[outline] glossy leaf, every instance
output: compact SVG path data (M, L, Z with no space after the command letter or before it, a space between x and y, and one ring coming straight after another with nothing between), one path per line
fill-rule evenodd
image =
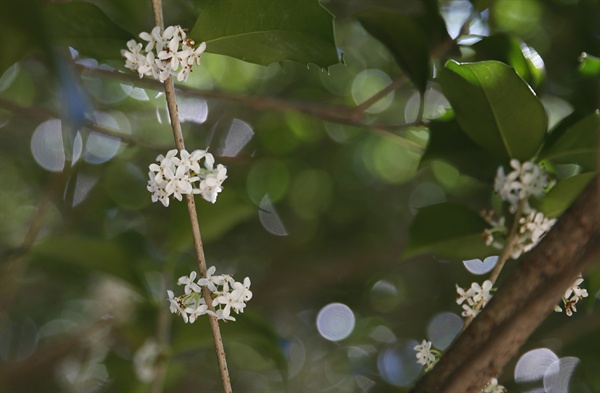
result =
M373 9L361 13L357 15L357 19L361 24L369 33L380 41L390 50L399 66L403 69L416 87L422 92L425 90L428 78L431 76L431 68L429 65L429 46L423 30L416 21L409 17L399 13L388 10Z
M597 111L573 123L573 120L579 118L578 114L569 117L555 127L541 153L540 158L549 160L555 164L576 164L581 166L585 170L595 170L597 163L598 137L598 131L600 128L600 111Z
M588 77L592 77L599 78L600 76L600 58L591 55L587 53L583 52L579 58L580 64L578 70L581 75Z
M313 63L324 68L340 62L335 43L333 28L333 16L321 6L317 0L195 0L200 11L198 19L189 36L197 42L207 42L207 52L231 56L245 61L264 65L285 60L290 60L305 64Z
M536 51L531 48L518 38L508 34L501 33L484 38L471 47L477 52L476 61L491 60L495 60L506 63L514 68L521 77L532 86L537 87L543 82L545 75L545 69L543 61Z
M546 133L548 119L544 107L533 91L513 69L505 64L495 61L487 61L476 63L460 63L449 61L442 73L440 80L444 93L454 109L458 122L463 130L474 142L493 155L496 159L505 160L513 158L523 161L530 159L536 154Z
M82 2L69 2L67 3L53 3L41 9L48 26L49 31L55 42L75 48L80 54L101 60L112 59L121 59L120 50L125 48L126 43L133 36L110 20L102 10L93 4Z
M467 137L455 119L448 120L436 120L431 122L429 126L430 132L429 143L421 161L423 163L433 160L442 160L452 165L463 174L468 175L485 182L491 182L495 175L496 170L501 163L500 161L491 156L480 147Z
M481 235L487 224L477 213L462 205L454 203L443 203L425 207L419 210L409 230L409 242L403 256L407 257L424 253L434 253L443 258L454 260L461 260L488 257L498 251L484 245Z
M540 204L539 209L547 217L554 218L559 216L575 201L577 197L594 177L596 174L593 172L589 172L567 178L557 183L544 197Z

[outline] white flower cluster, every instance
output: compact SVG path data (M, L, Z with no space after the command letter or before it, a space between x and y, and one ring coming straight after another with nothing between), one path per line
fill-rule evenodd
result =
M462 315L464 317L475 317L479 312L488 302L492 297L491 293L493 284L490 280L485 280L481 286L477 283L473 282L468 290L466 290L456 285L456 290L459 296L456 301L457 305L462 305L463 310Z
M194 271L188 276L183 276L179 278L178 285L184 285L184 294L180 296L175 297L173 292L169 290L167 291L170 304L170 311L181 316L186 323L193 323L200 316L206 314L214 316L221 320L230 321L235 321L235 318L230 314L233 310L236 314L243 313L247 301L252 298L252 293L249 288L251 284L250 280L247 276L243 282L236 282L231 275L215 275L216 268L214 266L208 269L206 277L196 280L196 272ZM211 306L216 309L212 312L207 305L202 293L202 287L208 288L211 293L212 302Z
M564 295L562 298L563 304L565 308L567 316L572 316L573 312L576 312L576 305L578 301L586 297L588 297L588 293L586 289L580 287L580 285L584 280L581 275L580 275L573 284L573 285L566 290ZM560 306L556 305L554 309L555 312L562 312L562 308Z
M492 378L481 391L481 393L506 393L508 390L503 386L498 384L498 380L496 378Z
M518 238L513 245L511 251L511 258L518 259L522 254L530 251L537 245L542 238L552 227L556 223L556 219L549 219L544 217L543 213L531 209L530 213L524 216L519 219L519 229Z
M513 169L508 175L505 175L504 169L501 165L497 171L494 188L500 197L509 203L511 213L515 213L520 201L524 201L523 211L528 214L530 210L528 202L528 197L533 196L539 197L544 195L544 189L548 183L548 178L546 173L535 163L528 161L521 164L517 159L511 159L510 164Z
M417 363L424 365L426 371L431 370L438 360L441 354L440 352L432 348L432 341L423 340L421 344L415 346L414 350L418 352L416 353Z
M181 201L182 195L191 194L201 194L204 199L212 203L216 202L217 194L222 191L222 183L227 177L227 168L220 164L214 167L214 157L205 150L196 150L191 153L181 149L180 158L176 157L178 151L174 149L167 152L166 156L160 155L156 157L156 163L150 164L149 180L147 188L152 195L152 202L160 201L165 207L169 206L169 197L172 196ZM199 165L204 158L204 166Z
M144 45L134 40L127 41L127 50L121 50L121 55L126 58L125 67L138 72L140 79L144 76L150 76L162 82L171 75L176 76L178 81L186 81L193 65L200 64L200 56L206 48L206 43L202 43L194 50L195 42L191 39L186 37L185 31L179 26L170 26L161 33L161 29L157 26L149 33L143 32L138 36L148 44Z

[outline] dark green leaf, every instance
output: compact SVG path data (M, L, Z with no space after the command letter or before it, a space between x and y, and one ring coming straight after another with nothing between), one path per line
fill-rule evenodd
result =
M114 23L95 5L83 2L70 2L66 3L53 3L41 9L50 33L55 42L75 48L80 54L101 60L121 58L120 50L125 48L127 40L132 39L132 35Z
M339 62L333 30L333 17L315 0L196 0L195 2L199 9L199 16L194 27L189 35L197 42L207 42L207 52L231 56L245 61L264 65L285 60L290 60L305 64L312 63L324 68Z
M431 68L429 64L429 46L426 38L425 33L418 23L408 16L388 10L373 9L361 13L357 15L357 19L368 32L380 41L390 50L399 66L403 69L416 87L422 92L425 90L428 78L431 76Z
M581 55L579 59L580 63L578 70L580 74L589 77L593 77L597 78L600 77L600 58L596 57L584 52Z
M17 1L7 1L2 3L2 9L0 13L0 48L2 48L2 54L0 57L0 76L13 64L25 56L34 52L40 47L40 42L44 39L45 35L41 34L42 30L42 26L39 14L39 6L37 2Z
M578 114L569 117L555 127L541 153L540 158L549 160L555 164L576 164L581 166L585 170L595 170L597 162L598 137L598 133L600 129L600 111L597 111L573 123L573 120L578 118Z
M495 60L506 63L513 67L524 80L534 87L538 87L543 81L545 74L544 64L537 52L528 46L517 37L507 34L502 33L483 38L471 47L477 52L476 61L491 60Z
M430 132L429 143L426 151L422 158L421 162L424 163L436 159L445 161L452 165L462 173L468 175L485 182L491 182L495 175L496 170L501 163L500 161L491 156L480 147L467 137L454 118L447 120L436 120L431 122L429 126Z
M533 91L513 69L505 64L494 61L487 61L476 63L460 63L449 61L442 73L440 80L444 92L455 112L458 122L466 134L476 143L490 153L497 159L504 160L515 158L521 161L531 159L537 152L546 133L547 125L547 117L544 107Z
M484 219L465 206L454 203L443 203L425 207L419 210L409 230L409 241L403 256L407 257L424 253L434 253L443 258L454 260L461 260L487 257L497 252L491 248L486 247L481 237L483 230L488 227Z
M539 209L547 217L554 218L560 216L575 200L595 175L594 171L582 174L576 175L565 179L557 183L544 197L540 204Z

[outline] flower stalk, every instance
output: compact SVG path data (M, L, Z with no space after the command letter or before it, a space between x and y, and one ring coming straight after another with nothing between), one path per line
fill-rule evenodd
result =
M176 147L180 151L185 149L185 146L180 123L173 80L170 74L164 82L165 93ZM209 315L209 319L216 351L223 388L226 393L232 393L232 389L223 342L218 321L216 316ZM199 224L193 194L187 194L186 199L193 237L194 246L201 276L206 278L207 267L203 247ZM162 0L152 0L155 23L162 31L164 27L162 12ZM209 310L213 311L211 293L206 286L202 288L202 293Z

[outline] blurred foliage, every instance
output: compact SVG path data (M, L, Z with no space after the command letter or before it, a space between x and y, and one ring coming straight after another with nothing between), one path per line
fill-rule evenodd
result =
M207 40L207 52L178 97L187 149L208 148L230 171L217 204L197 203L208 264L239 277L251 276L254 295L245 314L222 328L235 391L406 392L420 373L412 348L421 338L456 332L430 322L443 311L459 314L454 286L480 280L462 267L461 259L491 256L479 237L485 224L475 211L499 205L491 191L495 170L510 158L543 160L556 183L539 207L550 216L559 216L589 181L596 167L599 115L597 0L407 0L248 1L164 0L165 24L181 24L196 41ZM135 356L148 340L167 338L165 391L221 391L208 321L187 325L169 313L165 290L174 288L177 278L197 268L185 204L174 201L168 209L153 203L145 189L148 164L173 146L162 87L125 70L119 52L130 39L154 26L150 0L6 1L0 13L0 251L2 258L0 341L0 391L141 392L151 389L135 373ZM572 378L573 392L600 391L597 292L600 288L598 267L584 274L590 295L575 316L551 315L522 350L548 346L560 356L576 356L581 362ZM336 301L351 308L356 323L349 337L330 342L320 334L315 322L320 309ZM498 379L515 391L512 362ZM390 84L395 87L369 103L369 98Z

